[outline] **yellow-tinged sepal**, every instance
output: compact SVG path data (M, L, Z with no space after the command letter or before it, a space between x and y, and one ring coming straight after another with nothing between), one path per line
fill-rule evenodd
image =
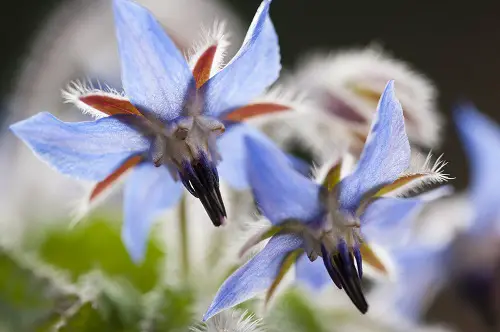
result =
M286 233L298 233L302 231L305 226L297 221L287 221L278 225L274 225L263 229L248 239L239 252L239 256L242 257L249 249L262 241L267 239L279 233L283 234Z
M422 173L415 173L413 174L407 174L400 177L398 179L391 183L382 187L382 188L377 191L373 197L380 197L400 189L406 185L410 184L412 182L428 176L428 174Z
M418 171L404 174L394 181L381 187L372 197L378 197L390 195L391 196L401 196L418 189L426 185L436 183L441 183L453 179L450 175L443 172L443 168L447 165L447 162L441 159L440 155L431 167L431 154L429 154L424 162L423 169Z
M334 187L340 182L341 178L341 173L342 163L340 162L333 166L332 166L326 175L322 183L323 186L329 191L333 190Z
M367 274L378 277L387 278L391 279L393 275L393 269L389 263L389 259L381 249L377 247L372 244L364 243L359 244L359 248L365 270Z
M303 253L303 249L296 249L296 250L289 252L284 258L275 279L272 284L268 290L266 294L264 305L268 305L269 301L273 295L286 274L299 257Z

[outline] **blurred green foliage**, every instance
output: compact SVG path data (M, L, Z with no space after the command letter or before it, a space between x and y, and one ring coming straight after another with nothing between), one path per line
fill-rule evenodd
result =
M94 269L98 269L110 276L125 278L141 291L146 292L152 290L159 278L159 264L164 258L164 254L154 240L150 239L145 260L141 265L135 265L131 260L121 240L120 235L119 225L111 223L103 217L99 217L83 222L71 229L65 227L56 229L48 233L37 250L42 260L69 273L74 280Z
M77 301L77 297L71 294L67 294L54 283L54 281L42 276L36 275L33 270L24 267L20 264L6 252L0 252L0 325L4 330L11 331L30 331L34 326L50 320L54 315L54 311L63 310Z
M67 331L120 331L124 332L141 331L186 331L193 319L192 308L195 297L189 289L172 289L161 286L163 278L161 267L167 257L152 238L149 242L146 258L141 265L135 265L129 257L121 241L120 228L105 217L96 216L71 229L65 226L45 229L34 236L26 235L33 240L19 253L0 252L0 331L24 332ZM70 287L62 287L66 278ZM31 263L25 265L24 260Z
M174 286L166 282L170 277L164 273L167 256L152 237L149 241L146 259L139 267L131 261L121 241L119 224L103 216L95 216L70 229L66 225L33 230L36 236L28 234L28 245L18 252L0 251L0 332L51 332L55 331L74 332L106 331L117 332L185 332L199 320L199 302L197 288L187 282ZM266 311L265 324L277 331L325 332L323 322L301 294L293 288L278 296L274 306ZM262 305L256 298L237 306L251 314ZM228 276L238 266L233 266L227 272ZM215 295L216 289L206 291ZM221 257L209 257L215 261ZM188 280L196 282L196 277Z

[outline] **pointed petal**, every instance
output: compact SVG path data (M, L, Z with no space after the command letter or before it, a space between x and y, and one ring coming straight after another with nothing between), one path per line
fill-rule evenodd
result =
M316 259L315 261L311 262L307 256L308 255L303 255L298 258L295 266L296 270L296 277L298 281L302 282L312 290L316 291L320 290L323 286L331 283L330 277L323 263L322 259Z
M222 158L217 168L222 179L230 184L234 188L238 190L248 189L249 185L245 169L246 165L246 149L244 141L244 137L251 137L257 140L272 144L266 136L256 129L249 125L243 123L239 124L234 124L228 123L225 132L220 136L217 141L218 150ZM297 171L303 174L308 174L310 167L307 163L293 156L289 155L289 159Z
M295 156L291 154L287 154L287 156L293 167L296 171L305 176L309 176L311 174L312 170L312 166L308 163L302 159Z
M281 67L278 40L274 27L269 17L269 7L272 0L264 0L258 10L250 26L241 48L232 60L220 71L207 82L202 88L205 94L205 114L218 117L225 112L244 105L250 100L263 93L265 89L275 82L278 77Z
M246 145L247 157L247 170L254 197L263 214L274 224L282 223L288 219L297 219L303 222L312 222L317 221L318 217L323 213L323 208L319 198L320 190L320 186L296 171L287 156L282 152L271 142L266 142L257 140L252 137L245 138Z
M141 262L145 254L146 245L150 230L157 216L168 208L176 204L179 200L182 194L182 184L173 180L166 167L155 167L150 163L144 163L135 167L126 182L124 192L124 222L122 230L122 239L133 261L137 263Z
M116 118L112 117L106 117L95 121L68 123L61 121L49 113L44 112L10 126L13 133L26 143L38 157L63 174L82 179L96 181L103 180L132 155L145 152L149 147L148 140Z
M188 65L183 56L150 12L143 7L130 0L114 0L115 23L121 62L123 86L132 103L142 112L153 114L164 121L173 119L181 114L189 87L194 87L194 80Z
M217 140L217 147L222 159L217 167L221 179L229 183L231 187L240 190L247 189L249 185L245 169L246 161L246 155L244 139L247 136L251 136L258 140L263 140L268 141L267 137L251 126L241 123L243 124L232 124L226 125L226 130Z
M376 188L382 185L395 181L402 172L408 168L410 161L410 148L408 139L405 131L403 114L401 106L394 93L394 82L390 81L387 85L380 99L377 111L373 120L371 130L366 142L357 167L351 175L343 179L340 184L339 200L342 208L352 212L357 208L363 195Z
M231 275L222 285L218 291L213 301L203 318L204 322L205 321L225 309L232 307L249 299L268 289L276 278L282 265L283 260L290 252L300 248L302 244L302 239L294 235L283 235L273 237L262 251Z
M134 167L142 161L143 161L143 156L132 156L126 160L112 173L105 179L100 182L96 184L91 193L89 198L89 202L93 201L98 197L105 191L111 187L121 176L129 170Z
M474 228L484 231L485 223L491 222L498 215L499 209L498 191L500 187L499 164L500 166L500 130L498 126L485 116L481 114L471 105L464 105L455 111L455 121L471 166L471 173L470 196L477 219Z
M373 242L387 246L394 246L407 240L413 229L413 219L421 210L424 207L425 201L418 198L381 198L374 201L368 205L365 211L361 216L362 230L364 236L368 242Z
M409 319L416 322L425 311L436 293L443 284L446 271L446 262L444 258L445 251L441 248L433 247L424 247L412 246L411 249L396 254L397 284L392 286L394 294L394 307L400 314ZM389 293L385 296L389 301Z
M274 103L266 103L263 102L250 104L239 108L225 115L225 120L238 122L242 121L258 116L272 114L290 110L290 106Z

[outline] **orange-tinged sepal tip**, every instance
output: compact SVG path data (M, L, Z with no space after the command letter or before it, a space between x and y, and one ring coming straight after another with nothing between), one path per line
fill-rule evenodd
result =
M90 195L89 201L91 202L94 200L107 189L111 187L125 172L135 166L141 162L143 158L140 156L133 156L127 160L111 174L107 178L100 182L96 184L92 191Z
M217 45L211 45L204 51L198 59L193 69L193 76L196 82L196 87L199 88L206 82L209 80L213 63L217 50Z
M289 106L281 104L273 103L253 103L255 104L250 104L235 110L226 115L226 120L231 121L239 122L253 117L281 112L286 111L291 109Z
M79 101L101 112L111 116L114 115L123 114L142 115L128 100L124 99L115 98L110 96L97 94L90 94L86 95L79 96Z

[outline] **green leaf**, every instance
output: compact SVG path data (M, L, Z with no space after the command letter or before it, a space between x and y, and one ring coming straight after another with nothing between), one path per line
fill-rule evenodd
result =
M121 240L119 225L110 222L102 217L95 217L91 220L82 222L72 229L66 228L55 228L48 231L39 248L39 254L42 260L68 272L75 281L81 276L97 268L110 276L119 276L126 279L142 292L150 291L156 284L159 278L159 263L165 256L153 240L149 240L146 258L140 266L133 264Z

